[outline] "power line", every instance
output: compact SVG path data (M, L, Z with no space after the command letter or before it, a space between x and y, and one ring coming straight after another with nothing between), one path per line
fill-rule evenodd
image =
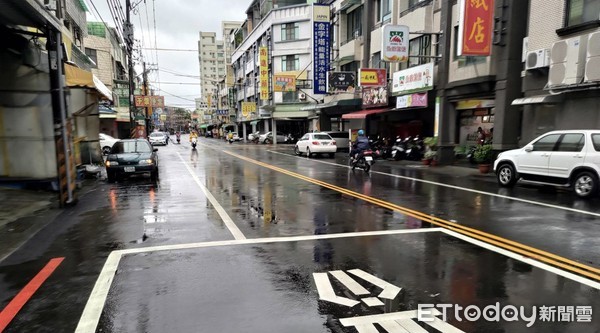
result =
M90 1L95 11L107 30L110 32L108 33L113 33L114 35L114 31L108 28L110 27L108 26L97 9L93 1ZM115 35L115 37L118 41L119 40L119 36L117 35Z
M198 50L196 49L185 49L167 48L160 48L154 47L156 48L149 47L151 48L143 48L146 50L166 51L171 51L190 52L198 52Z

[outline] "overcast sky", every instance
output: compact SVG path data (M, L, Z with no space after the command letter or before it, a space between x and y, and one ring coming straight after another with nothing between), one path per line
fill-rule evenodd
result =
M130 0L134 3L141 2L137 7L137 13L131 15L131 20L135 28L135 38L147 48L155 48L153 5L156 13L156 38L157 48L191 50L195 51L158 51L144 50L144 58L147 63L158 63L159 72L154 71L149 76L150 81L156 81L160 78L160 94L165 96L166 105L194 108L194 98L200 97L199 79L174 75L165 71L174 72L185 75L199 76L199 67L197 49L198 36L200 31L217 32L217 38L221 38L221 21L243 21L245 17L245 11L251 5L251 0L144 0ZM108 0L86 0L89 8L88 21L101 21L91 3L95 5L104 21L110 26L115 26L108 4ZM195 85L165 84L169 82L174 83L193 83ZM119 2L125 9L125 0L115 0ZM136 71L141 72L141 67L136 66ZM152 83L153 87L158 88L158 83Z

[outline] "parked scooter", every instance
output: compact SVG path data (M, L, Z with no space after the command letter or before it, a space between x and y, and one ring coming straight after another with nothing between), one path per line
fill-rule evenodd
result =
M416 161L418 161L422 159L424 152L424 147L423 140L418 137L420 136L417 136L410 141L409 141L407 146L406 153L406 159Z
M366 150L364 151L358 155L357 159L351 158L350 160L350 164L353 171L358 167L368 173L370 171L371 167L375 162L373 156L373 151L371 150Z
M191 145L193 150L195 150L197 145L197 137L196 139L195 137L191 139Z
M288 144L292 144L296 143L296 140L292 134L291 133L287 135L284 140L284 143Z
M405 158L406 154L406 149L407 149L405 140L402 140L398 135L394 144L391 149L391 157L395 160L397 161Z
M258 131L255 132L248 135L249 142L250 141L254 143L257 144L259 143L259 138L260 132Z

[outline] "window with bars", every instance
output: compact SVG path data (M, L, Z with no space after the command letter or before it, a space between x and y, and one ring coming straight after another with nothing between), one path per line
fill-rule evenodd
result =
M299 56L297 55L288 55L282 57L282 71L294 71L299 70L300 65L299 62Z
M299 38L299 24L297 23L289 23L285 24L281 24L281 32L282 33L281 38L282 41L290 41L295 40Z
M410 40L409 45L409 52L410 56L427 56L431 55L431 35L424 35ZM408 67L411 67L431 62L431 58L413 57L409 57Z

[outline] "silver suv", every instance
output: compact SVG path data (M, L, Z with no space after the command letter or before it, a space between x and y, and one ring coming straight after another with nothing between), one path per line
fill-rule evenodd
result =
M520 180L547 185L566 187L572 187L577 196L584 198L590 197L598 193L600 169L600 130L567 130L563 131L553 131L540 136L522 148L500 153L494 163L494 168L499 186L512 187Z

